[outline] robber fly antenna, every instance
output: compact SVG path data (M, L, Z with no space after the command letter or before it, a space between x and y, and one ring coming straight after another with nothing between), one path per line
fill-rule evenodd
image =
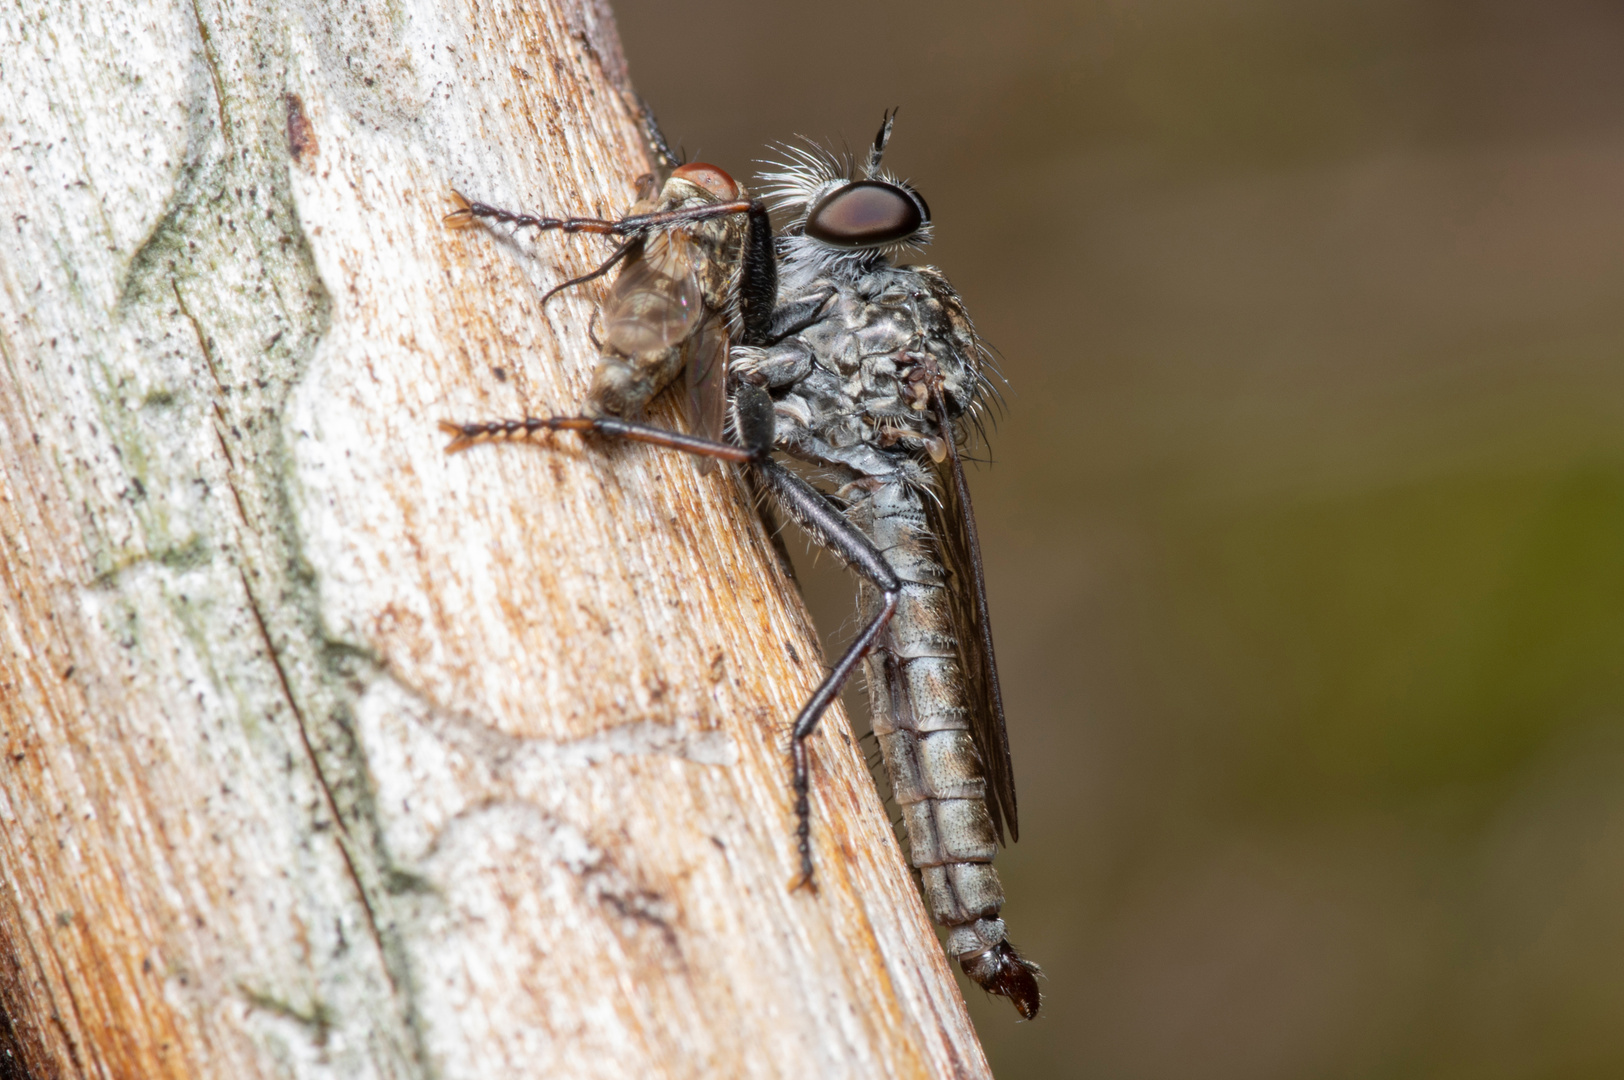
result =
M897 109L893 108L885 113L882 124L870 149L864 169L864 177L872 177L879 172L884 152L889 140Z

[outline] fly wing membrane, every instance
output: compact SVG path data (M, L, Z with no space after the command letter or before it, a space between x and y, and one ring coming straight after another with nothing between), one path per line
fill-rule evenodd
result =
M729 337L724 320L715 313L706 317L698 333L689 339L686 358L686 374L690 411L689 416L691 429L696 434L713 441L723 441L727 409L727 365ZM716 469L716 459L701 456L698 460L701 475Z
M956 437L958 431L941 384L932 387L930 397L946 452L936 466L940 504L926 499L949 579L947 583L959 656L967 683L966 701L971 714L971 733L983 760L989 787L988 810L1002 841L1006 825L1010 842L1018 839L1017 801L1006 722L992 638L981 555L972 505ZM958 295L942 275L930 267L915 268L945 312L959 353L972 377L965 389L968 399L959 401L958 425L969 423L983 369L990 361L990 353L980 341Z
M704 312L701 289L691 258L687 238L679 233L666 233L650 238L640 255L632 257L616 281L600 311L607 346L622 355L630 357L663 349L686 340Z
M988 614L983 571L973 513L960 457L946 423L948 454L938 468L940 503L926 499L933 531L939 539L943 564L948 572L947 586L960 662L966 681L966 704L970 711L971 733L983 762L989 787L988 810L1002 842L1007 825L1009 843L1018 840L1017 803L1009 743Z

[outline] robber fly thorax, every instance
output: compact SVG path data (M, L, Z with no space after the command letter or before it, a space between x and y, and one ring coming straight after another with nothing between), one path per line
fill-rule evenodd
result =
M458 215L629 238L588 280L633 254L600 313L606 328L622 317L634 325L606 347L584 415L442 424L454 451L479 442L574 430L640 441L739 464L782 511L862 578L869 618L794 720L790 745L802 884L811 884L809 738L853 671L866 664L874 726L932 916L947 929L946 948L970 978L1032 1018L1040 1007L1035 968L1010 945L1000 915L1004 894L991 862L1003 835L1017 836L1015 795L974 524L959 449L982 404L992 362L955 291L935 269L895 265L893 255L929 242L931 217L923 197L879 168L892 123L889 115L860 169L853 170L817 148L788 148L794 160L767 178L778 204L794 218L775 247L764 203L724 187L672 188L678 169L653 205L618 220L532 218L462 201ZM720 440L696 394L695 435L651 427L635 419L642 407L687 362L704 353L694 330L720 325L734 341L724 379L711 380L731 422L731 441ZM709 261L699 277L732 284L711 295L686 338L660 329L685 294L668 271L698 250ZM841 484L836 501L770 457L774 449L833 472ZM737 249L727 229L708 227L726 214L746 221ZM706 238L669 247L672 230L695 230ZM642 275L667 279L645 286Z

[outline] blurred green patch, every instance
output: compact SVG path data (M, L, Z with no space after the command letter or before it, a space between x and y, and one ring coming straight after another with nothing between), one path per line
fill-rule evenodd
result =
M1172 556L1184 631L1218 696L1200 726L1234 724L1222 737L1240 758L1234 779L1250 797L1327 809L1375 800L1393 807L1442 795L1480 806L1559 732L1624 706L1624 461L1605 459L1537 475L1456 475L1400 488L1238 507L1177 522Z

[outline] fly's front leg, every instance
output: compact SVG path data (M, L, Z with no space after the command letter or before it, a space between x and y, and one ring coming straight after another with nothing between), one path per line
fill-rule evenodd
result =
M807 740L856 667L873 647L895 611L901 594L902 582L874 544L821 492L776 462L764 457L756 462L757 472L785 512L821 546L835 553L852 569L870 581L881 593L880 609L824 679L797 716L792 730L791 757L801 876L795 887L812 884L813 870L810 841L810 809Z
M624 231L618 222L605 219L582 217L559 218L507 210L477 201L469 200L458 191L452 190L450 196L456 209L444 216L443 223L451 229L467 229L480 220L512 225L518 228L535 228L541 231L559 230L569 233L584 232L605 235L613 235Z
M582 233L616 236L645 236L661 228L693 223L736 214L752 214L765 218L765 209L759 200L734 200L668 210L656 210L628 215L616 220L587 217L554 217L507 210L467 198L453 189L449 194L456 209L443 216L442 222L451 229L466 229L483 220L541 231L561 231L569 234Z
M771 223L765 204L759 199L750 200L739 277L739 299L743 343L753 345L764 343L773 328L778 287L776 254Z

